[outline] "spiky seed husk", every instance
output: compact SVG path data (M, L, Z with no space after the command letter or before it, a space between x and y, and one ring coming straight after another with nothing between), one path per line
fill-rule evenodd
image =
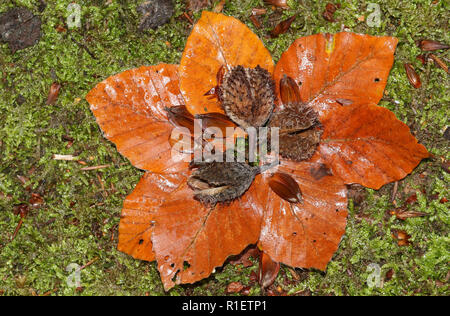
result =
M255 68L245 68L241 66L236 66L226 73L223 78L223 82L219 90L219 98L226 114L237 124L245 129L252 126L257 127L265 125L272 113L274 106L275 97L274 92L274 83L269 72L259 66Z
M195 198L205 204L214 205L221 202L231 201L243 195L250 186L259 170L259 168L250 166L248 164L237 162L201 162L194 165L199 168L194 170L188 180L188 184L194 191Z

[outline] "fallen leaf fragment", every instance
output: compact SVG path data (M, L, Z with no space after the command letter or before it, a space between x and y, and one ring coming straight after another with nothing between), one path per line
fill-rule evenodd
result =
M34 45L38 42L41 36L41 21L38 16L34 16L30 10L22 7L16 7L0 15L0 40L8 43L13 54L17 51Z
M401 230L393 230L391 234L392 237L397 240L397 244L400 246L406 246L411 244L409 240L411 237L410 235L405 232L407 231Z
M228 294L232 294L241 292L241 290L245 287L239 282L232 282L227 285L226 292Z
M150 0L151 1L146 1L139 5L137 12L142 15L139 26L139 30L143 31L150 29L154 29L168 22L174 12L174 5L172 0L160 0L156 1Z
M59 93L61 86L59 83L55 82L51 85L47 100L46 104L49 105L54 105L59 95Z
M339 7L332 3L327 3L325 9L322 14L323 18L328 21L331 22L335 22L334 18L334 14L338 8Z

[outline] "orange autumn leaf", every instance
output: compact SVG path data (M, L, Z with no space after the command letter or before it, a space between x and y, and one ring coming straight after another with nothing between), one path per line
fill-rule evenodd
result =
M302 191L302 203L290 203L279 196L273 190L268 190L263 222L259 243L261 248L275 261L281 262L293 267L314 268L324 270L327 264L338 247L346 226L347 206L346 187L339 177L327 175L322 177L318 180L313 176L314 170L320 166L319 162L304 162L298 163L290 161L282 161L277 171L289 174L296 180ZM270 181L270 177L266 176L264 181Z
M156 172L174 172L186 168L186 162L171 160L171 147L168 141L174 127L167 120L167 114L164 108L179 105L184 105L184 101L179 89L178 77L177 73L178 69L177 65L162 64L155 66L146 66L126 71L111 77L100 83L90 91L86 98L105 136L116 145L120 153L129 159L134 166L144 170Z
M149 173L144 176L136 189L126 200L121 222L122 235L119 244L121 250L146 260L152 260L152 255L147 255L148 259L144 259L145 251L154 251L163 283L165 288L169 289L176 284L185 283L192 283L207 277L231 255L239 254L248 245L257 242L259 236L262 217L262 193L258 189L258 185L252 186L246 194L240 199L227 204L218 205L213 208L204 205L193 198L193 192L186 184L188 173L181 172L176 174L166 175ZM254 183L260 183L261 176ZM148 240L151 234L152 243Z
M187 41L180 65L180 88L186 101L186 106L192 114L202 114L208 112L224 112L217 98L212 98L204 95L217 85L217 74L222 66L231 67L240 65L245 67L252 68L259 66L272 73L274 66L271 55L260 40L250 29L237 19L221 14L203 11L201 18L194 27Z
M275 68L274 75L277 93L279 93L279 81L286 75L292 77L300 86L300 92L302 100L321 114L327 110L341 106L336 99L343 99L350 100L354 105L369 104L377 104L381 99L394 58L394 53L398 40L393 37L378 37L345 32L333 34L318 34L299 38L283 53Z
M331 165L333 173L341 177L345 183L358 183L370 188L378 189L384 184L402 179L413 170L422 159L430 156L423 145L419 144L405 124L398 120L392 112L384 108L373 105L352 105L341 107L329 112L322 120L324 130L318 150L323 159Z

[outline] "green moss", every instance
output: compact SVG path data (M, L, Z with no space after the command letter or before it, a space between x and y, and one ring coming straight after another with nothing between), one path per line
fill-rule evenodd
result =
M117 229L122 201L133 189L142 173L130 165L102 135L84 97L95 84L109 76L130 68L163 62L178 63L191 27L180 15L185 11L183 1L176 1L176 11L170 22L156 30L142 33L137 31L138 17L136 9L140 1L76 1L82 7L82 28L58 32L57 26L66 27L67 7L73 0L49 0L44 11L39 13L39 1L24 0L20 1L5 0L0 3L0 13L16 5L26 6L42 18L42 38L37 45L12 54L5 43L0 44L0 232L0 294L42 294L53 289L55 295L203 295L224 294L228 283L236 280L248 285L250 272L257 269L256 265L249 269L228 265L209 278L194 285L177 286L168 293L164 292L155 264L136 260L116 250ZM418 139L437 157L421 163L414 173L399 183L397 202L401 203L413 193L418 194L418 202L411 205L411 209L429 214L425 217L400 221L389 215L392 183L378 191L368 190L364 200L359 206L350 201L348 228L338 251L325 272L296 270L301 280L296 282L289 270L284 266L276 283L291 294L308 291L315 295L325 294L344 295L426 295L433 294L448 295L449 223L448 203L441 203L441 199L448 196L449 175L440 168L441 159L449 159L448 142L442 135L448 124L448 75L430 63L424 66L414 58L420 53L414 42L419 39L428 38L450 43L448 28L448 1L370 1L381 5L382 21L380 28L371 28L357 18L368 15L366 1L336 1L342 5L335 15L336 23L326 22L321 16L327 1L289 1L292 9L274 13L270 7L262 20L263 28L257 30L248 18L252 8L264 6L262 0L226 1L224 13L239 18L260 36L276 61L284 50L298 37L321 32L339 32L343 25L353 31L377 35L392 35L400 38L395 61L381 105L387 107L412 128ZM39 208L31 209L14 241L9 241L20 218L12 213L14 204L28 203L31 191L39 193L46 202ZM75 154L90 165L112 164L110 168L93 171L82 171L76 162L54 161L52 154ZM280 15L277 21L298 14L289 32L274 39L266 36L276 22L271 19L272 14ZM73 262L82 266L97 259L81 272L82 292L68 286L66 267ZM414 90L407 80L403 66L404 61L413 63L422 79L422 89ZM399 247L391 236L393 229L405 230L411 237L412 246ZM372 273L367 267L374 262L381 268L381 287L369 287L367 280ZM55 80L63 85L57 103L51 106L45 104L50 86ZM69 135L75 140L69 149L62 135ZM262 294L258 286L252 286L250 295ZM438 52L439 56L449 59L448 52ZM27 177L26 183L22 184L18 176ZM391 269L393 278L385 279Z

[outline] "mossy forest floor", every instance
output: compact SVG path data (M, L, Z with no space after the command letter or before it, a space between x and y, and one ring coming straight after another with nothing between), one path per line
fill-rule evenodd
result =
M209 278L193 285L178 286L166 293L163 289L155 263L139 261L116 250L117 232L122 202L133 189L142 173L118 153L114 145L103 137L84 97L88 91L105 78L130 68L163 62L178 63L192 25L181 16L185 9L184 1L176 1L175 13L169 22L155 31L138 32L139 17L136 9L140 2L136 0L48 0L45 10L39 12L40 0L1 0L0 14L15 6L27 7L42 19L42 36L38 44L13 54L6 43L0 45L0 295L224 295L227 284L233 281L249 284L251 271L257 270L257 265L247 269L228 264ZM401 221L388 213L394 207L391 200L394 184L388 184L378 191L362 189L352 190L354 198L349 204L350 215L347 230L338 251L325 272L296 270L297 278L284 266L273 288L290 294L321 295L449 295L449 267L450 255L448 185L450 177L441 165L450 158L448 152L449 140L444 137L444 131L448 128L449 98L448 74L431 63L424 65L415 57L421 53L414 41L425 38L450 43L449 22L449 2L436 0L370 1L379 4L382 11L381 27L370 27L358 18L369 14L366 1L336 1L342 5L335 14L336 23L328 22L321 16L327 1L288 1L292 8L274 15L271 7L262 20L264 28L256 29L249 19L251 8L265 6L262 0L226 1L223 13L240 19L260 36L276 61L295 38L320 32L339 32L343 24L351 31L376 35L391 35L399 38L395 61L381 105L393 111L399 119L409 125L419 141L435 156L422 162L412 174L398 184L396 203L400 205L415 192L417 201L409 205L412 210L424 212L429 216ZM35 207L29 205L29 212L15 239L10 241L21 217L13 212L20 203L30 204L31 193L38 193L44 201ZM299 14L288 32L275 40L266 36L276 21ZM68 4L72 2L78 3L82 9L81 28L67 29ZM412 63L422 78L422 88L416 90L409 84L403 65L406 61ZM72 263L86 266L81 273L81 288L71 287L66 269ZM45 105L52 82L59 82L62 86L59 98L54 105ZM400 247L390 233L395 230L405 230L411 237L411 245ZM58 161L51 158L53 154L76 155L87 165L72 161ZM370 286L376 271L371 263L381 267L378 286ZM84 172L82 167L107 164L112 167ZM437 55L448 62L450 53L440 50ZM253 284L249 295L261 294L260 288ZM198 19L201 13L194 13L193 20Z

